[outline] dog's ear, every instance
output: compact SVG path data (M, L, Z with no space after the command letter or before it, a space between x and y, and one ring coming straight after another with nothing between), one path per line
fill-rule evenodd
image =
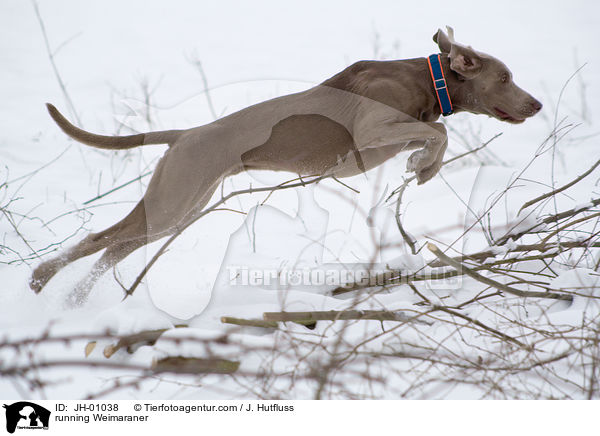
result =
M481 58L472 48L463 46L459 44L453 43L449 52L450 64L450 69L467 79L472 79L480 73L482 69L483 63Z
M451 60L450 68L463 77L467 79L472 79L480 73L482 68L482 61L480 56L472 48L457 43L454 38L454 31L452 27L446 25L447 33L439 29L437 33L433 36L433 40L437 43L442 53L447 55Z
M452 41L449 36L440 29L433 35L433 41L437 43L442 53L449 53L451 49ZM452 28L448 27L447 28L453 33Z

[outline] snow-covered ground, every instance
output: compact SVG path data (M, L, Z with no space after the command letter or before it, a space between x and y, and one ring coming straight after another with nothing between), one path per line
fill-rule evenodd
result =
M260 207L267 194L233 198L226 206L247 213L215 212L203 218L176 240L132 296L122 302L123 289L110 271L99 280L83 308L65 309L64 300L99 256L83 259L65 268L36 296L27 285L32 270L39 262L32 250L49 257L93 231L104 229L123 217L142 196L148 177L87 204L83 204L153 168L165 145L115 153L88 148L67 138L49 118L43 103L52 102L87 130L109 134L151 130L194 127L257 102L311 87L358 60L422 57L438 51L431 37L438 28L453 25L457 40L503 60L511 69L517 84L545 103L542 113L522 125L510 125L482 116L459 114L446 119L452 136L447 156L457 155L502 132L485 150L446 168L428 184L408 187L402 201L403 225L421 243L434 240L441 248L454 242L472 221L526 167L521 179L490 212L491 227L504 229L524 202L573 179L599 159L595 101L600 101L600 59L597 46L598 5L590 2L466 2L331 1L271 2L114 1L38 0L39 9L55 65L77 113L71 111L54 72L34 5L24 0L4 0L0 5L0 117L3 126L0 136L0 327L1 337L12 340L39 335L49 328L53 335L111 332L123 334L187 324L151 347L141 347L133 356L121 351L111 358L116 362L145 364L168 355L203 355L205 348L168 341L176 337L216 338L231 328L220 323L221 316L260 318L263 312L361 308L416 310L419 300L406 285L362 302L325 296L328 286L292 286L277 290L264 286L232 286L229 280L234 267L286 270L371 262L406 267L425 261L420 256L410 257L394 223L395 204L382 201L404 181L405 154L364 175L343 180L360 194L330 180L306 188L276 192ZM355 345L381 331L382 322L366 321L338 327L322 322L312 331L291 323L278 333L248 329L236 332L217 354L231 358L255 347L260 350L243 356L240 371L253 372L271 362L273 371L285 371L302 364L320 371L329 363L325 349ZM365 362L357 361L334 381L357 385L351 394L365 398L485 398L479 388L458 384L445 385L446 370L435 368L438 384L407 388L433 373L400 360L374 370L386 383L362 380ZM201 398L259 396L302 398L314 396L313 380L261 390L213 375L200 379L167 377L142 385L142 390L122 389L106 395L121 398ZM509 297L492 310L472 308L467 315L514 337L528 337L524 325L546 329L548 324L576 326L598 314L592 299L578 298L570 304L521 304ZM368 341L361 352L402 352L402 344L431 340L462 356L465 343L473 347L496 346L467 327L458 336L453 326L447 324L423 330L406 329ZM31 394L51 398L78 398L111 386L115 377L129 375L107 370L59 368L43 376L57 382ZM584 398L587 393L571 385L558 386L532 374L504 396ZM566 210L598 197L596 172L556 199L548 210ZM472 279L462 279L449 290L421 289L432 301L451 305L474 298L483 288ZM588 294L597 290L594 268L566 269L550 279L553 288L566 289L583 286ZM160 241L138 251L119 264L115 275L128 287L160 246ZM292 178L290 174L252 173L226 180L224 191L276 184ZM67 346L60 342L37 348L36 360L81 359L85 340ZM299 344L295 362L291 352L278 360L264 352L293 337L309 343L320 334L324 337L312 353ZM528 164L556 124L576 127L552 149ZM487 247L481 233L471 232L455 249L467 253ZM0 397L21 397L22 379L0 378ZM28 363L25 357L0 348L0 365ZM397 246L379 253L374 248L381 237ZM512 354L516 363L541 358L524 352ZM103 360L101 341L88 359ZM332 387L326 396L352 397ZM210 89L210 103L204 91L204 76ZM149 90L150 110L145 103L144 89ZM427 261L434 257L425 249L421 253ZM335 341L341 328L345 344ZM539 353L561 352L542 348Z

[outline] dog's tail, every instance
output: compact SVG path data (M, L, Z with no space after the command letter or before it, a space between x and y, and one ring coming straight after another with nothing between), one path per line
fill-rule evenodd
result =
M173 130L153 132L124 136L107 136L94 134L81 129L72 124L51 104L47 102L46 106L52 118L65 133L74 139L84 144L98 148L116 150L133 148L141 145L160 144L170 144L176 140L183 131L181 130Z

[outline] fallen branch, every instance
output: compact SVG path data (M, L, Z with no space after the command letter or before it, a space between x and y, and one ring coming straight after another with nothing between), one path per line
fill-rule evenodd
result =
M140 346L147 345L153 345L159 339L162 334L171 329L159 329L155 330L149 330L143 331L133 334L120 337L117 343L106 346L103 353L106 358L109 358L119 350L125 348L128 353L134 353ZM86 357L92 352L96 345L96 341L92 341L87 344L85 349ZM188 325L175 325L175 328L184 328Z
M220 374L230 374L236 372L239 368L241 362L215 358L207 359L176 356L172 357L167 357L153 362L151 368L153 372L158 373L193 374L192 375L205 373Z
M234 372L239 368L240 362L214 358L212 359L189 358L179 357L169 357L155 361L150 368L144 365L123 362L101 361L63 360L41 362L31 363L27 365L7 367L0 368L3 377L10 376L19 376L44 369L73 367L74 368L100 368L110 370L139 371L141 377L147 377L154 374L161 373L194 374L210 373L219 374L230 374Z
M415 322L428 325L432 323L417 319L417 316L410 316L400 311L357 310L336 311L332 310L330 311L292 312L264 312L263 317L264 321L279 322L294 322L299 324L308 325L314 324L317 321L361 320L395 321L400 322Z
M259 319L245 319L226 316L221 317L221 322L227 324L231 324L241 326L245 326L267 328L277 328L279 323L275 322L266 321Z
M141 346L146 345L153 345L167 329L160 329L158 330L151 330L133 334L122 337L117 343L106 346L103 353L106 358L109 358L116 353L119 349L124 348L126 349L128 353L132 353ZM88 355L88 348L91 343L86 346L86 352Z

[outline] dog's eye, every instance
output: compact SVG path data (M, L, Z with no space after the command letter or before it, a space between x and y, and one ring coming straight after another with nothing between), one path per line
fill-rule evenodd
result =
M502 74L501 78L501 82L504 83L508 83L509 79L509 78L508 74Z

